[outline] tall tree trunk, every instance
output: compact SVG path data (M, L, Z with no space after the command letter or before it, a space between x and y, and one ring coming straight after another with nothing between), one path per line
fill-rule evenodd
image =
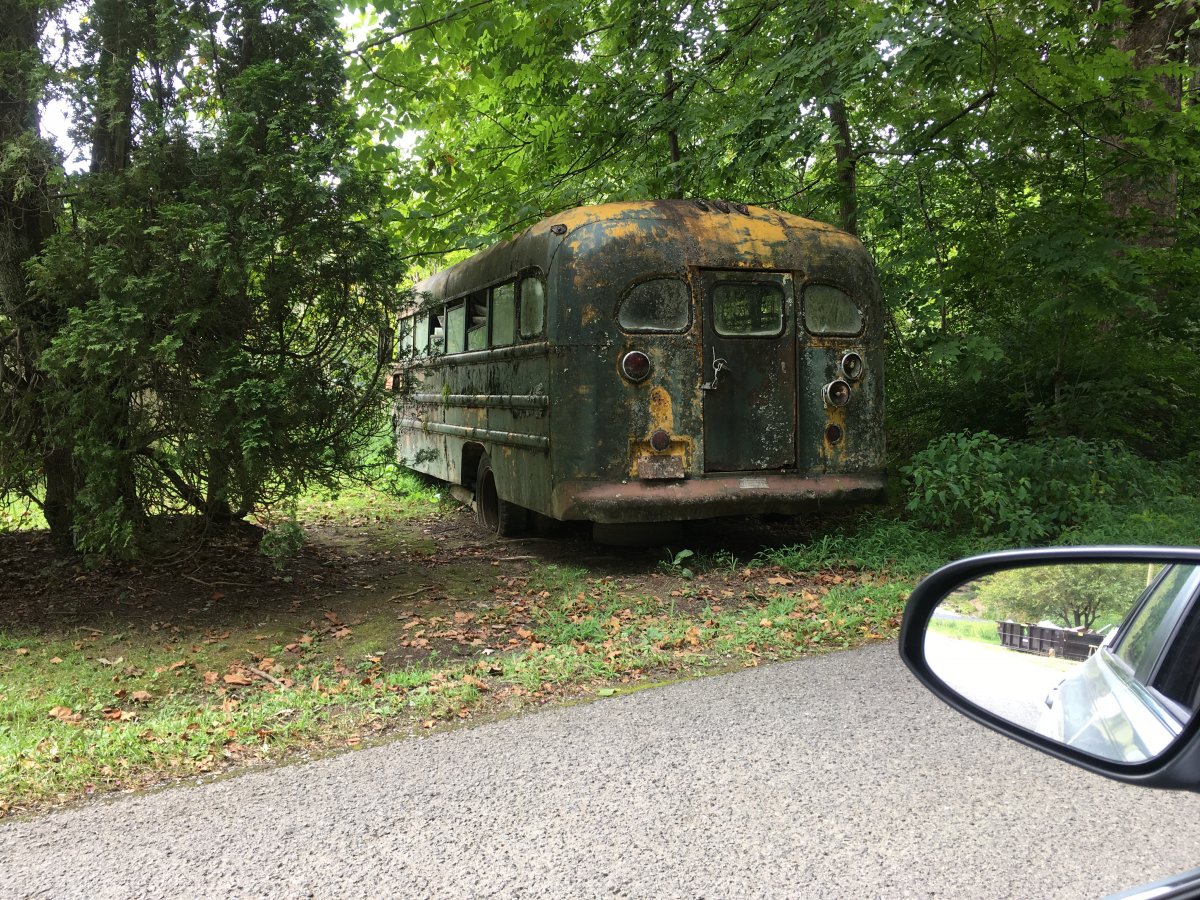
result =
M835 132L834 146L836 166L836 179L838 184L839 216L839 224L842 229L857 237L857 179L856 166L857 160L854 149L848 114L843 100L839 98L829 103L826 108Z
M672 195L675 198L680 200L683 196L680 169L681 155L677 130L673 126L667 129L667 134L673 186ZM669 66L665 72L665 81L664 96L669 108L673 104L674 96L678 86L674 80L673 71Z
M1133 66L1139 70L1185 61L1187 57L1187 31L1196 18L1195 8L1191 0L1173 3L1156 0L1115 0L1125 7L1124 26L1114 31L1113 44L1117 49L1132 54ZM1122 221L1147 214L1153 224L1136 243L1146 247L1170 247L1174 241L1172 224L1177 216L1178 171L1166 169L1158 172L1141 173L1113 178L1104 188L1104 199L1113 215ZM1182 108L1183 80L1178 74L1159 72L1153 78L1166 97L1160 108L1166 113L1177 112ZM1151 99L1139 104L1146 110L1161 100ZM1113 142L1121 144L1119 135Z
M91 171L95 173L120 173L129 167L132 142L132 123L134 92L134 67L136 63L136 43L134 39L133 11L128 0L96 0L93 9L100 48L92 142Z
M0 315L14 332L0 350L0 442L13 442L3 448L10 459L24 458L29 466L40 458L44 482L43 511L54 540L60 547L69 548L73 542L75 479L70 448L55 444L43 400L48 385L45 374L39 371L39 355L53 327L54 313L32 296L26 265L40 254L53 228L53 211L47 183L54 163L53 150L40 138L39 104L43 85L37 73L41 60L38 42L46 11L41 4L27 0L0 0L0 113L0 154L21 162L9 168L7 177L0 177Z

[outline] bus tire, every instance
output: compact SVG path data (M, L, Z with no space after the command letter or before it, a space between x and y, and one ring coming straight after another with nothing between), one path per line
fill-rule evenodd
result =
M477 520L481 527L502 537L516 536L524 532L527 526L528 511L522 507L501 498L498 493L493 469L488 455L484 454L480 460L477 472L475 496Z

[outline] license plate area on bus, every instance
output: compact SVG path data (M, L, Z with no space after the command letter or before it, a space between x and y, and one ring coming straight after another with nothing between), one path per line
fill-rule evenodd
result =
M683 459L678 456L642 456L637 461L637 474L640 479L647 480L680 479L684 477Z

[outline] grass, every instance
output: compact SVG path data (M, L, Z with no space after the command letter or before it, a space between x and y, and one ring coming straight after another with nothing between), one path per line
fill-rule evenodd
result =
M992 622L942 618L934 618L929 621L928 629L951 638L1000 645L1000 641L996 624Z
M919 529L891 510L859 515L853 524L792 546L763 551L747 566L728 550L666 557L658 574L635 578L598 577L583 567L534 563L523 577L503 579L483 561L473 570L440 569L445 603L474 604L406 617L384 592L374 606L360 604L353 629L323 619L285 625L233 624L206 630L126 623L104 633L89 629L0 633L0 814L86 795L281 758L311 747L354 747L388 731L437 728L441 724L566 697L610 695L656 679L671 679L850 647L895 636L911 583L947 561L1000 546L975 536ZM395 537L407 522L444 509L445 497L417 477L395 472L386 492L359 486L299 498L294 515L305 526ZM1200 543L1200 499L1177 496L1149 508L1097 515L1068 534L1071 543ZM998 644L992 623L937 619L930 627L952 637ZM0 528L35 521L9 508ZM430 648L410 657L393 658L400 646ZM466 658L456 661L445 645L456 642Z
M33 529L44 529L48 526L39 508L28 499L18 498L10 498L4 503L0 497L0 532Z
M168 778L214 773L242 765L279 759L311 747L355 747L384 732L430 729L478 715L576 696L608 696L654 679L671 679L849 647L895 636L908 586L865 578L817 584L743 569L711 588L704 579L657 576L638 582L597 576L582 567L535 564L524 577L460 578L461 585L480 582L474 605L422 618L403 614L386 597L352 628L318 618L306 627L244 624L205 629L124 626L105 634L91 628L42 634L0 633L0 815L98 792L134 788ZM459 636L473 655L459 663L433 652L414 665L388 664L398 643L420 644L471 627L479 631ZM344 508L345 522L358 521L365 513L355 502ZM491 650L482 654L469 638L484 634ZM369 507L382 523L395 512L377 509L380 497Z
M447 499L442 489L425 480L418 474L405 470L389 472L378 488L358 483L348 483L337 490L313 490L297 499L295 514L298 520L311 524L334 522L359 525L396 522L428 515L443 507Z
M886 510L866 513L854 524L841 530L823 534L808 543L763 551L757 556L760 562L797 572L813 571L832 567L881 572L904 579L914 580L954 559L1002 547L998 541L981 539L971 535L945 533L918 527Z

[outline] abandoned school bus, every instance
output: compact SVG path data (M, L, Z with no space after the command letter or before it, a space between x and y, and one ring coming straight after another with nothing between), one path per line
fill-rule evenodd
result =
M668 521L765 512L798 513L821 507L878 501L885 491L883 428L883 357L880 294L871 259L857 239L832 227L784 213L722 201L674 200L598 205L561 213L416 285L417 304L401 315L393 417L398 457L408 467L473 491L480 522L502 534L518 533L534 512L556 519L615 523Z

